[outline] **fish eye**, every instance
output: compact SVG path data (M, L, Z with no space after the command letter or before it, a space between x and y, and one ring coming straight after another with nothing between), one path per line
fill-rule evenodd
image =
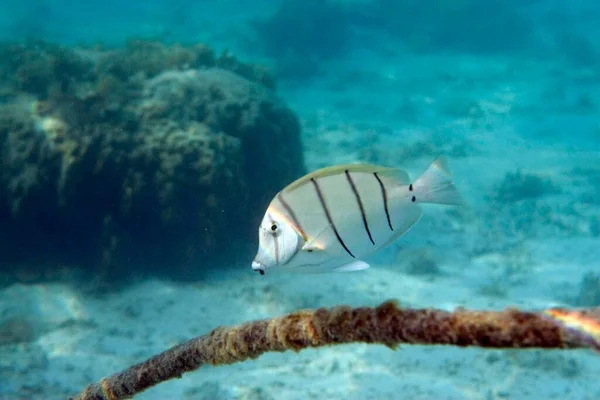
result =
M278 226L277 223L273 222L272 223L270 228L273 233L274 233L278 230Z

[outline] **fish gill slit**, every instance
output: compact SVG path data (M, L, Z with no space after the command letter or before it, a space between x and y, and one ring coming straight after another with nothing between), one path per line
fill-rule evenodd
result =
M353 258L356 258L348 248L341 237L335 225L328 208L325 202L323 195L317 182L314 178L311 178L311 182L312 182L326 217L333 230L336 237L339 242L348 254Z
M382 196L383 200L384 209L389 227L391 231L394 231L391 221L388 205L388 199L386 187L380 178L377 172L374 172L374 175L380 186Z
M278 237L277 235L273 235L274 244L275 254L275 261L278 266L279 263L280 256L279 253L279 242Z
M307 236L300 223L295 213L289 204L284 198L280 191L277 196L279 200L283 206L285 210L291 219L293 224L298 230L300 234L304 240L307 240Z
M363 203L361 197L353 180L349 171L346 168L345 173L346 177L349 184L359 207L365 229L372 244L375 245L372 235L370 231Z

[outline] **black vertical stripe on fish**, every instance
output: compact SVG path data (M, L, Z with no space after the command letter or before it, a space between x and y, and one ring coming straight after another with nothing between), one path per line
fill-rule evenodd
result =
M289 204L283 197L282 193L280 192L277 196L279 200L283 206L285 210L291 219L294 225L298 230L301 236L306 240L307 236L299 222L299 221L295 213Z
M363 203L361 197L351 176L349 170L345 170L345 175L355 197L359 207L363 222L366 231L372 244L375 245L374 241L371 234L365 212Z
M380 186L384 205L384 208L390 230L392 231L394 230L391 221L389 212L388 205L387 191L384 184L378 175L376 171L374 175L378 182Z
M311 178L314 187L318 197L327 219L333 230L335 235L339 242L349 255L353 258L355 257L345 244L340 235L333 221L329 211L322 193L317 182L314 178Z

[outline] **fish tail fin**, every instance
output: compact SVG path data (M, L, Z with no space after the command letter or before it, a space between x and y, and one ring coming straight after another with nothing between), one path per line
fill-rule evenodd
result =
M412 189L414 192L415 202L450 205L463 205L464 202L453 182L452 175L449 169L446 157L440 156L434 160L430 166L426 170L414 183Z

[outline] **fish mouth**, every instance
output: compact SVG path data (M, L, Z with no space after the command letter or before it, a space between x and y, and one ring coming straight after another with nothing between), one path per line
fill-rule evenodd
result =
M266 266L256 261L253 261L251 265L253 270L258 272L261 274L259 275L264 275L266 270Z

